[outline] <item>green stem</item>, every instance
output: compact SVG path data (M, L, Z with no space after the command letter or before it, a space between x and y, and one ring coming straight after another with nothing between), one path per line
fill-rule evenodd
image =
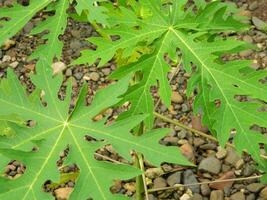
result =
M140 175L136 177L136 188L135 199L138 200L143 200L144 186L142 175ZM136 152L134 160L134 164L137 168L141 169L140 160L140 156L142 156L141 154L137 153Z

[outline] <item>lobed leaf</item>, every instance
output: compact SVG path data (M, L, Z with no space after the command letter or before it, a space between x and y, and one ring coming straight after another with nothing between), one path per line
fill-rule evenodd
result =
M223 147L228 140L231 132L236 131L233 142L239 152L246 151L252 155L262 168L266 167L266 161L260 157L260 144L266 144L266 136L251 130L252 125L256 124L262 127L266 127L266 111L260 111L266 101L267 86L260 81L266 77L266 71L255 71L250 68L250 61L235 61L223 62L221 56L227 53L234 53L248 47L242 42L231 39L224 39L218 35L222 32L245 30L247 27L239 22L234 16L235 9L230 5L216 1L208 3L204 1L196 1L191 7L188 0L175 1L165 4L160 1L142 0L138 3L134 3L127 7L121 7L117 15L111 21L114 26L106 30L107 34L119 36L117 40L111 41L101 38L95 38L88 40L98 46L95 51L85 50L75 63L91 63L100 58L100 67L112 58L120 56L127 59L136 53L135 49L146 46L152 48L152 53L141 52L141 57L138 61L125 66L119 67L111 77L118 80L128 74L142 73L141 80L129 88L123 99L131 102L131 106L127 113L122 114L121 118L143 113L150 112L149 118L145 120L146 126L151 128L153 123L153 99L150 93L151 86L159 86L159 94L165 105L170 106L170 88L167 81L167 75L169 68L164 58L167 53L173 59L178 48L181 53L184 66L187 72L192 74L187 90L189 96L194 90L198 91L194 108L194 112L204 112L204 121L218 138ZM247 96L252 100L245 102L239 102L235 96ZM146 10L146 15L140 17L140 9ZM215 102L220 103L216 106Z
M125 196L113 195L108 191L114 179L128 179L141 173L140 171L126 165L115 165L95 160L94 153L97 149L107 144L111 144L119 154L131 161L130 152L134 150L138 152L143 153L147 160L153 164L158 165L164 161L187 165L192 165L179 152L178 148L174 147L166 148L157 142L168 133L168 129L163 129L153 130L144 134L141 138L134 136L129 132L142 121L145 116L138 115L114 123L110 125L105 125L105 120L94 122L93 118L103 110L117 103L121 100L120 96L127 90L127 86L129 81L129 77L122 79L117 83L113 84L97 93L90 107L85 105L85 97L87 93L87 86L83 88L77 100L74 110L69 113L69 108L71 92L70 83L66 92L66 97L64 101L57 99L57 93L62 82L62 75L53 77L51 68L47 66L47 62L41 58L36 66L37 73L31 77L31 79L39 91L42 90L46 93L42 100L48 105L44 106L38 98L29 98L25 93L14 73L8 69L8 78L2 81L0 86L5 85L0 91L0 115L9 115L17 113L19 117L25 120L34 120L36 124L34 127L23 127L12 123L11 128L14 129L16 134L11 138L1 137L0 141L2 160L7 160L7 158L20 161L27 166L24 174L15 180L10 180L4 177L0 177L0 184L2 188L0 194L0 199L11 199L19 195L23 199L53 199L50 195L41 191L45 181L50 179L55 182L59 180L59 173L56 164L60 153L68 146L70 150L67 161L78 165L80 172L74 191L71 195L70 199L84 199L89 196L95 199L125 199ZM95 143L89 142L85 140L86 134L96 139ZM32 147L37 147L37 151L32 151ZM105 98L108 93L110 98ZM40 95L36 93L32 95Z

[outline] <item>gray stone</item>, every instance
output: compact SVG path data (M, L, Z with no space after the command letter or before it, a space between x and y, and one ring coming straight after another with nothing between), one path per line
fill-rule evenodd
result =
M161 177L157 177L155 180L154 178L153 185L154 183L153 188L160 188L168 186L167 185L166 180L165 179Z
M81 80L83 76L83 73L82 72L78 72L74 74L74 76L77 80Z
M188 112L189 110L189 109L188 105L184 103L183 105L182 103L182 112Z
M178 135L179 139L183 139L186 138L187 134L187 131L185 130L180 130L182 131L178 132Z
M257 9L258 7L258 2L256 1L252 1L252 3L248 6L250 7L248 7L250 11L253 11Z
M227 155L225 159L225 161L226 163L231 165L233 166L237 165L236 164L241 158L237 152L232 148L231 147L227 147Z
M80 41L76 40L74 40L70 42L70 48L75 50L80 48L81 46L81 45Z
M192 196L194 197L192 197L188 200L203 200L203 199L201 195L197 193L196 193Z
M81 36L80 35L81 31L79 30L71 30L71 35L76 38L80 38Z
M148 197L149 200L157 200L157 199L153 194L149 194Z
M94 81L98 81L100 77L100 76L97 72L93 72L89 74L90 79Z
M31 22L29 22L24 26L23 30L26 34L30 33L34 26L35 25Z
M245 196L242 192L238 192L236 193L235 193L230 196L230 200L246 200Z
M267 28L267 24L265 22L258 18L253 16L252 19L252 21L255 26L258 30L265 30Z
M183 183L186 184L198 183L197 179L196 178L196 177L192 171L193 170L187 170L184 172ZM190 188L193 193L198 193L200 192L200 188L199 185L193 185L195 186L191 186L187 187Z
M211 200L224 200L224 195L223 191L219 190L214 190L211 192L210 199Z
M200 163L198 167L198 170L211 173L214 174L218 174L220 172L221 168L221 164L220 160L216 159L218 158L213 157L209 157L204 159L200 162Z
M240 52L239 55L242 57L246 57L250 56L253 52L253 50L249 49L250 50L245 50Z
M111 73L111 69L109 68L106 68L102 69L103 74L107 76L108 75Z
M259 192L263 187L264 189L264 185L260 183L252 183L248 185L247 184L247 189L251 192L255 193Z
M255 194L252 193L250 194L246 197L246 200L255 200L256 198Z
M201 190L201 194L204 196L209 196L211 192L210 188L209 188L208 184L203 184L200 186Z
M200 146L201 149L208 150L213 150L217 148L217 145L213 143L206 143L208 144L204 144Z
M195 147L197 147L205 143L205 142L202 138L196 137L198 138L194 138L194 142L193 142Z
M180 172L176 172L174 173L169 176L168 175L167 182L169 186L175 186L173 185L181 183L181 177L182 173Z
M177 145L178 141L178 138L176 137L168 136L164 138L164 143L172 145Z
M69 67L66 71L65 75L68 76L66 77L72 76L72 71Z
M251 36L247 35L246 34L243 38L244 41L249 43L253 43L253 40Z

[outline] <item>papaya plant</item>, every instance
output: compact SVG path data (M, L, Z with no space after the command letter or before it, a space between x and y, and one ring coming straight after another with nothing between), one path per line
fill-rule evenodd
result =
M42 191L43 184L48 180L56 182L61 178L56 163L61 152L68 147L69 152L64 161L64 166L74 162L78 167L79 171L74 190L71 194L70 199L127 199L124 195L113 195L109 190L113 180L132 178L141 174L141 170L125 164L114 164L94 159L94 152L110 143L125 160L131 161L131 151L144 156L145 160L156 166L164 162L175 163L181 165L193 166L180 152L176 147L165 147L157 143L170 131L166 129L154 129L154 100L151 93L151 87L158 87L159 98L169 108L171 100L171 88L166 75L171 71L166 56L176 63L181 58L185 70L192 75L187 85L187 97L194 95L194 113L203 112L203 122L218 139L222 147L229 140L230 134L234 132L233 143L239 152L247 151L258 164L260 170L267 172L267 161L260 156L261 144L267 144L267 137L251 129L252 125L266 126L267 114L259 109L266 107L267 95L267 85L261 82L267 75L266 71L256 71L250 67L251 62L246 60L224 61L223 56L253 47L232 37L224 37L223 33L230 33L249 29L239 21L243 19L237 16L238 11L234 5L217 1L207 2L203 0L119 0L115 2L103 0L98 1L86 0L30 0L26 6L15 3L10 7L0 8L0 46L17 33L38 13L49 13L48 17L39 22L30 34L35 35L41 33L44 44L38 46L29 59L36 59L35 74L31 74L31 80L36 88L32 94L28 95L10 68L7 72L7 78L0 81L0 137L0 158L2 168L11 160L20 160L26 167L25 173L14 180L3 176L0 179L0 199L14 199L19 195L23 199L54 199L51 195ZM117 62L117 68L110 77L115 83L97 92L90 106L85 105L87 90L86 83L82 88L75 102L74 108L70 108L71 94L71 81L68 82L65 100L59 100L58 93L63 80L62 74L53 76L51 66L55 59L61 59L63 43L60 39L66 28L69 15L68 10L74 8L76 12L75 18L90 22L99 33L99 37L92 37L87 40L97 46L95 50L84 50L79 58L71 64L92 64L97 63L100 68L113 59ZM118 106L126 102L131 102L128 110L121 113L117 119L108 126L105 119L95 122L93 118L107 108ZM249 101L239 101L237 96L247 96ZM25 125L30 119L36 123L31 127ZM133 134L137 127L142 128L141 134ZM85 139L87 134L95 140L89 142Z

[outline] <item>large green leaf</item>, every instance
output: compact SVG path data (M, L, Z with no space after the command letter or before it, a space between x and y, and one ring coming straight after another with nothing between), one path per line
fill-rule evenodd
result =
M179 152L178 147L164 147L157 142L168 133L168 129L157 129L146 133L141 137L134 136L130 133L131 129L138 125L145 117L139 115L116 122L110 125L105 125L105 120L94 122L93 118L103 110L119 102L122 98L119 98L127 89L129 78L126 77L117 83L113 84L97 93L90 107L85 105L85 97L87 93L87 86L83 88L76 102L74 109L69 114L69 108L71 92L70 83L68 86L65 101L59 100L57 94L62 82L62 75L52 77L52 69L48 67L46 60L40 59L36 67L37 73L30 78L38 89L31 97L28 97L13 72L8 69L8 78L1 81L0 98L0 116L3 115L9 116L17 113L21 119L28 120L34 120L37 124L31 128L15 125L17 124L10 125L16 134L12 137L0 137L0 144L1 147L0 152L5 158L19 160L26 165L26 172L20 177L14 180L10 180L2 177L0 180L0 199L12 199L19 195L23 199L53 199L48 194L41 192L42 186L46 180L50 179L56 182L59 178L58 170L56 165L60 152L69 145L70 151L67 160L78 165L80 172L75 189L71 196L71 199L84 199L89 196L95 199L119 199L123 196L114 196L109 192L109 188L113 180L119 178L125 179L133 177L140 173L139 171L128 166L124 165L114 165L98 161L94 159L94 151L98 148L102 147L106 144L112 144L119 154L131 161L130 152L133 150L144 154L145 158L153 164L158 165L163 161L187 165L191 165ZM42 100L48 105L44 106L40 101L39 98L38 90L42 90L46 93ZM98 141L95 143L90 143L84 139L86 135L89 135ZM38 147L37 151L32 151L33 146Z
M127 59L141 49L139 47L151 46L153 53L142 58L136 63L118 69L111 77L115 79L121 78L130 73L135 73L139 71L143 72L143 77L141 81L132 87L125 96L125 100L131 101L131 108L124 116L134 115L140 113L150 113L150 117L145 121L147 126L151 128L153 124L153 100L150 92L151 86L155 86L159 81L159 94L164 104L169 108L170 102L171 90L167 78L167 74L170 69L164 57L168 53L171 57L175 59L176 48L180 48L174 42L173 30L185 29L189 29L188 34L192 31L205 31L214 32L228 29L237 30L245 27L228 15L228 8L226 4L222 4L215 2L209 4L203 3L200 10L196 13L192 13L191 9L184 11L186 0L180 1L175 1L174 5L170 7L162 6L160 1L141 1L141 4L133 4L132 9L128 9L121 7L119 11L112 11L113 16L110 20L114 27L105 31L110 35L120 35L119 39L115 41L109 41L103 38L91 38L88 40L97 46L96 51L82 50L82 56L74 62L75 64L88 63L93 63L96 59L100 58L99 66L103 65L117 54L119 56Z
M169 69L163 57L167 54L175 60L177 48L181 52L184 66L188 73L193 73L186 90L190 96L195 89L199 90L194 107L195 112L201 111L204 115L204 121L218 138L223 147L228 140L231 132L235 129L236 133L233 141L238 151L248 151L263 168L267 164L260 156L259 145L267 142L266 137L249 129L254 124L265 127L267 116L266 112L260 112L259 110L267 99L267 86L259 81L267 75L266 71L259 71L249 70L250 63L246 61L239 61L223 62L221 58L222 54L237 52L241 49L247 48L245 44L235 39L225 39L220 36L220 32L235 31L246 29L246 26L238 22L233 15L234 8L218 1L207 3L197 0L195 6L188 7L188 0L172 1L165 5L160 1L144 0L137 3L132 3L127 7L121 7L111 20L114 27L105 31L111 35L119 35L119 39L111 41L101 38L95 38L88 40L98 46L95 51L86 50L75 63L93 63L97 58L101 58L99 66L103 65L114 56L126 59L136 54L135 50L141 47L148 46L152 49L152 53L142 56L138 61L125 66L119 67L111 77L116 79L120 79L129 74L142 73L141 80L130 88L124 96L124 100L131 101L131 106L127 113L122 114L122 118L140 113L150 112L150 117L145 121L147 126L151 127L153 123L153 99L150 93L151 86L156 86L159 82L159 93L162 100L166 105L170 105L170 88L167 81L167 73ZM246 96L256 100L247 102L241 102L236 99L237 95ZM216 100L218 105L214 106Z

